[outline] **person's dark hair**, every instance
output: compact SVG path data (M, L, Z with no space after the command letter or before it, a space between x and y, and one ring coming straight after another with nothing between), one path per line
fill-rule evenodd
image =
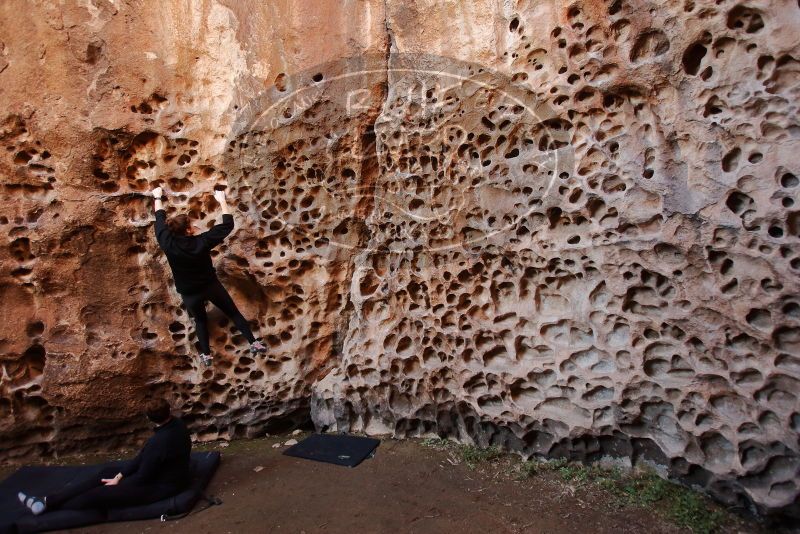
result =
M168 402L163 399L154 399L147 402L145 409L146 417L152 422L156 424L161 424L165 422L170 418L171 412L171 408Z
M174 234L181 236L185 236L189 234L190 226L190 220L188 216L184 214L180 214L170 218L167 221L167 225L170 231Z

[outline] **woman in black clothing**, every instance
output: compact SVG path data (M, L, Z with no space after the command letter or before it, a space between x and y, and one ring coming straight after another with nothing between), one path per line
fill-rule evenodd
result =
M187 215L179 215L167 220L161 198L163 190L160 186L151 191L155 200L156 217L155 231L158 242L165 254L172 270L176 288L181 295L185 307L194 320L196 333L201 352L200 361L208 367L213 362L210 353L209 336L205 306L206 301L210 301L231 319L250 344L251 353L266 352L266 347L255 338L246 319L241 314L228 293L218 279L210 257L210 250L222 242L234 227L233 218L229 211L224 191L215 191L214 196L222 208L222 222L203 233L195 235Z
M135 458L120 469L109 468L97 475L76 484L72 484L60 492L41 498L18 493L18 499L36 515L50 510L65 509L77 510L84 509L98 509L107 510L113 508L149 504L176 495L185 489L190 483L190 463L191 441L189 432L181 419L172 417L169 405L164 399L148 402L146 413L148 419L156 425L155 432Z

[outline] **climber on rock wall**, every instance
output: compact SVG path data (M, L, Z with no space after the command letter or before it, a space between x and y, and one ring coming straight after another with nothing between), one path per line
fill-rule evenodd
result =
M178 215L167 219L162 202L162 187L156 187L151 191L155 201L155 233L160 247L165 253L173 273L176 288L182 298L184 306L194 320L196 332L201 353L199 357L202 364L210 367L212 362L205 304L209 300L232 320L238 329L250 343L250 350L253 354L266 352L266 348L261 342L256 340L247 321L242 315L230 296L217 277L210 255L211 249L220 244L234 228L233 216L229 212L224 191L215 191L214 196L220 205L222 213L222 222L217 224L207 231L196 235L187 215Z

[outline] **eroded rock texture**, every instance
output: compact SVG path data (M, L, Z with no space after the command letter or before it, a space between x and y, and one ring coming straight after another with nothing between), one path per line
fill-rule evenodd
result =
M321 109L316 122L310 112L273 131L243 130L264 111L252 106L285 91L286 72L301 72L336 58L378 53L382 58L385 83L385 28L381 2L360 2L358 8L345 13L335 5L299 7L292 2L102 2L3 2L0 6L4 45L0 172L2 176L0 313L3 319L0 391L0 429L4 459L130 444L148 428L138 413L147 394L166 394L183 410L199 440L246 436L308 417L310 386L341 343L342 315L353 265L349 253L327 244L342 219L335 213L318 218L314 236L287 231L276 217L315 192L303 193L294 169L319 158L312 152L331 131L344 132L341 149L355 159L362 148L360 135L383 104L381 83L362 98L363 110L345 121L336 109ZM169 212L189 212L201 226L214 223L213 186L227 184L238 228L218 253L216 262L220 276L247 317L272 349L269 362L250 358L245 342L221 315L212 312L212 344L218 351L214 371L203 371L200 385L192 356L193 326L172 286L169 269L153 238L152 200L140 195L158 182L170 191ZM246 134L252 146L237 145L236 138ZM342 199L341 210L357 210Z
M534 1L293 3L232 1L158 2L159 10L98 0L73 7L52 2L3 2L0 67L2 122L2 332L0 420L5 458L130 443L144 428L135 414L146 394L165 393L182 407L199 439L252 435L311 411L318 428L411 436L436 433L538 455L594 459L606 455L653 460L726 502L798 514L800 337L798 176L800 65L800 5L795 1ZM150 201L138 194L158 182L171 191L170 210L188 212L207 225L214 219L213 186L227 185L238 227L216 258L221 278L272 349L270 360L249 358L244 342L221 317L212 334L218 364L196 385L192 330L152 236Z

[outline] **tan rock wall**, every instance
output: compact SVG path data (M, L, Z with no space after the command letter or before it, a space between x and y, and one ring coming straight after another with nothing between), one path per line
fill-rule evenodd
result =
M797 497L800 357L798 172L800 65L800 5L793 1L455 2L354 0L345 2L151 1L3 2L0 6L1 153L0 260L0 425L5 459L130 443L146 428L136 412L147 394L164 393L182 407L199 439L251 435L311 413L318 427L404 436L438 434L506 446L527 455L652 459L730 503L754 503L764 512L791 508ZM221 278L272 350L268 361L250 359L244 342L220 316L212 315L216 367L198 379L192 357L193 331L152 236L150 200L138 194L158 182L172 193L168 205L209 225L214 216L213 186L227 185L238 227L215 258Z
M332 58L385 52L384 14L381 2L359 2L348 10L287 2L150 2L3 2L0 11L3 38L2 141L0 172L2 176L0 312L3 320L0 392L0 431L3 435L2 456L12 458L131 443L146 427L138 412L147 393L166 393L182 408L201 440L248 435L281 418L307 417L311 382L330 362L344 297L350 265L334 247L301 245L267 228L266 203L276 202L282 190L271 173L247 176L285 151L291 140L322 135L340 120L335 113L313 128L286 128L263 154L253 155L247 169L233 142L252 104L274 89L276 81ZM217 367L204 373L200 385L192 357L193 328L171 283L169 269L152 236L152 200L137 194L160 182L170 191L169 210L192 213L204 225L214 221L213 185L227 183L236 209L237 230L216 258L219 273L241 308L271 346L273 357L268 363L249 359L245 342L219 314L211 313ZM352 124L338 124L345 131L361 127L357 116ZM382 99L365 103L376 111Z

